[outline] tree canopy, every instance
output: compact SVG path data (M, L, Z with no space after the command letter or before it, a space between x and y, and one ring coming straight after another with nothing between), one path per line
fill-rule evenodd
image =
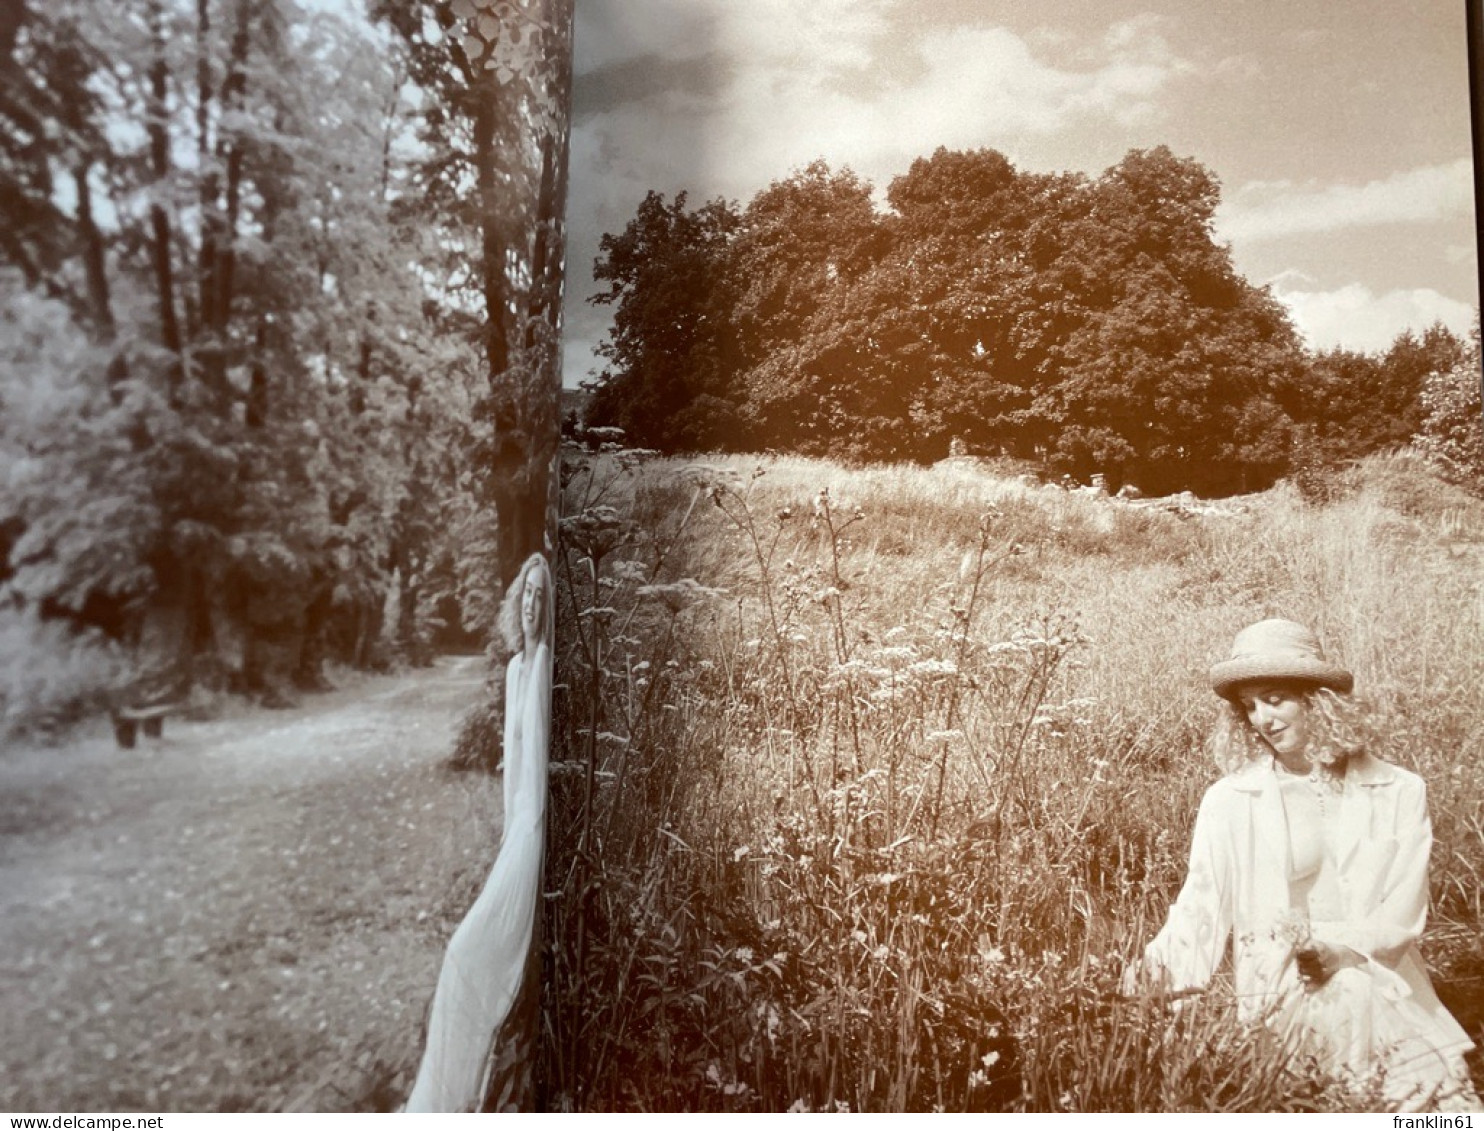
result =
M745 207L719 200L692 208L684 192L669 201L651 192L623 232L604 237L595 276L608 287L591 300L616 310L589 422L623 427L633 443L668 451L765 448L855 459L928 461L946 456L954 439L975 451L1032 460L1049 470L1162 492L1184 489L1222 495L1268 486L1291 466L1296 444L1322 446L1327 457L1352 457L1409 439L1422 418L1418 395L1425 374L1452 365L1462 344L1442 327L1400 340L1384 358L1308 354L1275 296L1241 276L1212 228L1221 186L1207 167L1161 147L1132 151L1100 176L1023 173L999 152L936 150L890 182L882 206L856 174L816 162L758 193Z
M560 199L571 5L563 0L384 0L357 16L288 0L17 0L0 23L0 462L7 480L0 507L0 616L58 618L155 663L177 691L202 682L276 695L292 684L316 686L326 656L362 664L485 630L507 564L540 547L556 421L555 343L561 257Z

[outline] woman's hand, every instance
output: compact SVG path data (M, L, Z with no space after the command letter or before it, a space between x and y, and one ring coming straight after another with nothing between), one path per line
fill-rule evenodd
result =
M1333 946L1318 940L1312 940L1294 952L1299 974L1305 985L1306 990L1312 991L1324 986L1340 969L1365 964L1366 958L1349 947Z

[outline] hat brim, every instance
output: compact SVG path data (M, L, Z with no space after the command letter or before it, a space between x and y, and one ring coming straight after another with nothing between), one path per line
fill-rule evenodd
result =
M1209 672L1213 688L1218 695L1229 697L1240 685L1258 682L1292 682L1327 687L1343 693L1351 692L1354 682L1352 674L1343 668L1317 659L1261 657L1250 657L1227 660L1214 665Z

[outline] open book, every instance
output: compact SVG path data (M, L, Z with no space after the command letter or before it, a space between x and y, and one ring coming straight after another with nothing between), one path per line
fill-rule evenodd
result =
M854 1L796 5L688 0L20 0L0 15L0 902L1 1110L1375 1110L1469 1105L1467 1046L1484 1038L1480 908L1484 481L1469 73L1465 14L1441 0L1369 19L1320 3L1268 10Z

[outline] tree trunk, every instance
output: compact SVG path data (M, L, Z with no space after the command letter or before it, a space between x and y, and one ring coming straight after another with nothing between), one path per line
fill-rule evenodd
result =
M216 250L220 220L218 210L219 178L211 162L211 103L213 98L212 73L210 58L210 0L197 0L197 149L200 168L208 171L202 176L199 188L199 204L201 215L201 241L198 272L198 308L203 321L210 324L216 269Z
M323 577L316 577L314 595L304 613L298 645L294 676L294 685L304 691L326 691L331 687L323 672L324 654L324 635L332 610L333 586Z
M499 108L499 85L491 72L481 72L475 79L472 131L475 151L476 183L479 200L482 244L482 278L486 317L485 347L488 370L492 384L509 368L508 307L510 296L507 266L507 253L502 226L507 214L499 190L497 162L499 153L495 138Z
M152 253L163 344L172 356L168 378L171 401L177 401L184 374L183 344L176 306L171 224L166 208L157 198L150 208L152 236ZM149 72L150 85L148 134L151 163L158 195L166 192L171 172L168 111L169 68L165 53L165 33L162 10L155 5L152 16L156 55Z
M103 237L94 219L89 178L91 163L86 161L74 173L77 196L77 210L88 293L90 312L104 339L109 342L114 340L115 327L106 268L106 253Z

